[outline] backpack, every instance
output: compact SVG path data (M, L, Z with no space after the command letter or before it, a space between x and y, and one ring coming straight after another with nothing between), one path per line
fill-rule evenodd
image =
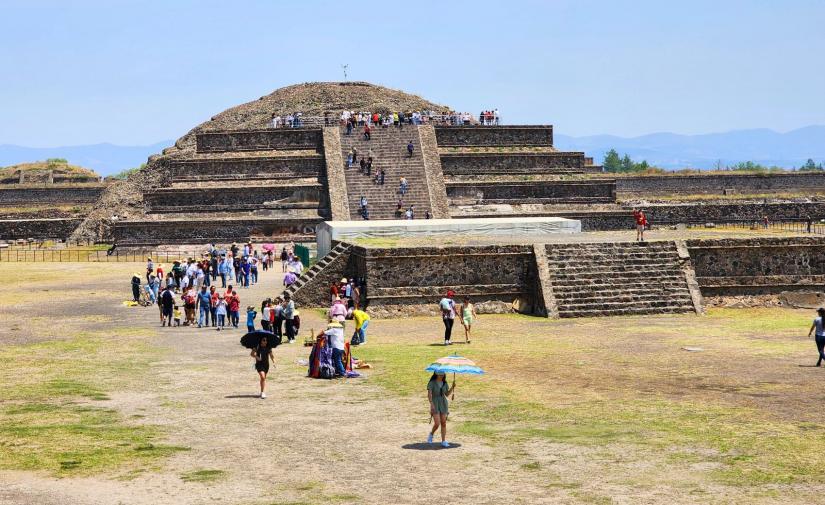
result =
M332 360L332 350L327 344L319 350L319 378L330 379L334 377L335 373L335 369Z
M447 298L443 298L440 302L439 304L442 311L447 312L451 311L450 300Z

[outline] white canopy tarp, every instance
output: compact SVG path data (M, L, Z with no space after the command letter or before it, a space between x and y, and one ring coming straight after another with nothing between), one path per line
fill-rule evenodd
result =
M430 219L408 220L342 221L329 221L320 223L316 229L316 239L319 259L330 251L333 241L362 238L385 238L390 237L413 238L417 236L429 238L462 236L506 236L535 238L539 243L542 236L581 232L581 223L577 220L555 217L509 217L503 218Z

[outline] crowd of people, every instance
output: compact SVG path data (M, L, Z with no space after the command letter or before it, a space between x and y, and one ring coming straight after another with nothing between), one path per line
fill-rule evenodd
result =
M213 243L200 259L175 260L169 272L164 270L164 265L155 263L151 257L147 258L145 275L135 273L131 279L133 302L159 306L161 326L213 327L219 331L228 328L239 328L241 317L241 300L239 290L257 284L260 273L275 269L276 261L281 260L281 271L295 279L305 268L299 257L294 254L293 244L283 246L279 254L271 243L261 252L248 243L241 246L234 244L226 250L218 250ZM254 330L257 312L253 306L247 306L246 311L246 323L248 332ZM297 312L294 305L285 300L280 302L283 306L286 319L292 321ZM294 334L289 330L297 331L294 324L287 323L287 335Z
M387 128L393 126L401 128L405 125L415 125L432 124L441 126L448 125L456 126L476 124L492 126L501 124L498 108L480 112L477 120L470 112L419 110L412 111L372 112L343 110L338 119L338 124L346 128L349 135L355 128L366 128L364 131L365 137L369 136L370 128L379 127ZM324 116L324 125L333 126L337 120L328 111Z

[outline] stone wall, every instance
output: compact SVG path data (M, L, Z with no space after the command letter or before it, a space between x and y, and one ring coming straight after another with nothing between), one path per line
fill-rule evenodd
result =
M436 126L435 130L437 141L439 147L499 146L538 146L553 147L553 125L537 125L530 126Z
M22 219L0 220L0 240L27 239L27 238L44 239L59 239L64 240L68 238L74 230L84 220L81 218L57 218L55 219Z
M323 148L322 133L321 128L298 128L292 129L285 128L281 129L247 130L204 132L196 134L197 152L253 151L285 149L291 150L298 149L310 149L319 150Z
M703 295L768 294L791 290L821 289L825 279L825 237L796 237L790 238L689 240L685 242Z
M311 155L309 156L253 157L243 158L222 158L200 159L170 160L169 165L173 176L180 177L221 178L236 178L240 179L257 176L266 176L282 178L298 178L319 177L324 171L324 157L320 155Z
M559 172L586 172L584 154L580 152L560 152L558 153L444 153L440 155L442 168L445 175L498 175L521 174L541 174Z
M320 184L303 184L301 185L267 186L230 186L217 188L213 187L171 188L161 188L144 193L143 197L148 211L152 212L169 207L177 207L186 206L197 207L222 206L222 208L235 206L237 208L258 207L265 203L282 201L297 202L312 202L317 204L320 199L320 193L322 188Z
M193 215L193 219L166 219L155 221L121 221L114 224L112 231L114 240L121 245L144 245L200 243L219 242L224 243L245 241L251 238L271 238L280 241L294 240L299 241L311 240L314 236L314 229L322 218L269 218L241 217L230 219L215 219L209 218L199 219Z
M514 300L519 300L518 305L528 311L533 310L536 299L537 274L533 248L529 245L503 246L491 246L404 248L385 249L353 247L351 251L351 275L366 277L370 311L385 315L438 314L437 302L450 289L454 289L457 300L465 295L469 296L480 312L511 312Z
M430 124L417 127L424 165L424 169L429 196L430 206L432 213L432 217L436 219L444 219L449 218L449 204L446 192L444 175L441 163L441 159L438 153L436 137L434 128Z
M825 192L825 172L802 172L798 173L762 174L718 174L677 176L673 175L655 176L641 176L617 177L617 192L642 196L681 194L722 194L726 190L732 190L736 193L749 194L758 194L768 192L802 192L806 193Z
M36 187L0 187L0 206L17 206L41 203L57 204L90 203L96 202L105 188L103 185L77 187L42 186Z
M767 215L771 221L792 220L804 220L807 215L816 220L825 218L825 202L781 202L764 204L754 203L700 203L678 204L655 204L644 206L650 221L652 225L682 223L698 223L713 222L717 223L756 220L760 220Z
M507 203L515 200L521 203L560 203L589 202L598 203L615 201L615 185L613 181L595 181L585 180L565 181L496 182L474 181L449 181L446 186L448 198L452 200L466 200L487 203Z
M349 220L348 196L346 178L344 171L344 163L341 146L340 129L336 127L324 127L323 132L323 141L325 161L325 169L327 189L327 198L329 202L331 220Z

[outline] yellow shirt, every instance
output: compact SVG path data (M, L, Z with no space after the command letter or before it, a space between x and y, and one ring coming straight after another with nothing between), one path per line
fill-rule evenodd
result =
M370 316L366 312L359 310L353 310L353 317L356 323L356 329L360 329L365 321L370 321Z
M179 309L175 309L174 312L174 318L176 319L180 319L181 317L181 310Z

